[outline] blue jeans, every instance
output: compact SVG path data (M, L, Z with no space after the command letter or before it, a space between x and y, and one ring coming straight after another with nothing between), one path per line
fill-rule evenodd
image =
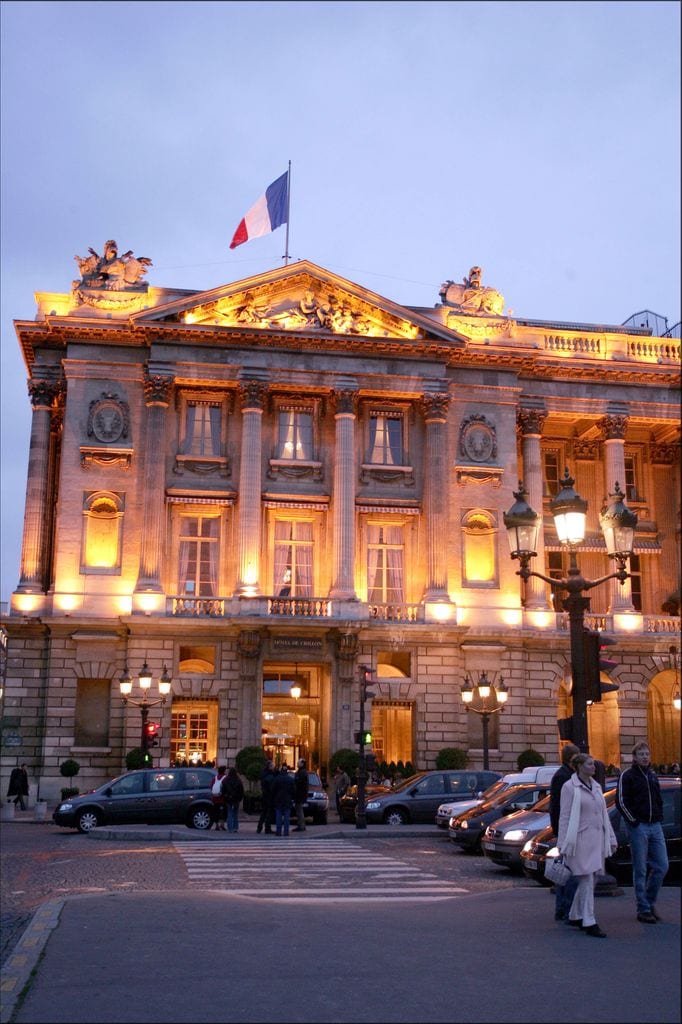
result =
M576 876L572 874L565 886L555 886L555 918L563 920L568 919L570 908L572 904L578 884L578 880Z
M238 831L238 816L239 804L227 804L226 811L227 809L227 832L234 832Z
M289 835L291 809L288 805L286 808L276 808L276 834L287 836Z
M633 882L638 913L647 913L655 903L661 886L668 869L668 859L663 831L661 823L640 823L635 827L627 825L632 855L633 871Z

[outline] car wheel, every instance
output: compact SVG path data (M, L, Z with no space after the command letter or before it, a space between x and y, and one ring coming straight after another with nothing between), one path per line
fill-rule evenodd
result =
M205 807L201 807L192 811L187 822L188 827L200 830L209 830L213 823L213 816L210 809Z
M82 833L87 833L100 824L100 819L97 811L90 809L85 809L79 813L77 820L77 828Z
M384 818L384 823L390 825L398 825L407 824L409 821L409 817L406 811L400 808L392 808L385 813Z

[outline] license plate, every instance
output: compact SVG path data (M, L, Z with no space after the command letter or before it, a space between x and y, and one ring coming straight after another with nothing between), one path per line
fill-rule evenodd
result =
M494 850L494 844L490 842L483 842L482 845L484 849L490 850Z

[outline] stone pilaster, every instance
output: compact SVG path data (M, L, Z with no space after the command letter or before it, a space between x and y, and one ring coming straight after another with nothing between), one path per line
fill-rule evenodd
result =
M333 496L333 542L334 574L330 597L343 600L356 600L354 580L355 538L355 429L357 393L352 390L336 390L333 396L336 404L335 421L335 454Z
M238 537L239 576L236 591L239 596L257 596L260 592L261 510L262 422L264 405L267 394L267 385L258 380L250 379L242 382L239 387L242 416L242 437L239 486Z
M61 382L52 380L32 380L27 384L33 411L31 429L26 496L19 583L17 593L33 593L46 590L48 582L48 567L45 563L46 541L46 529L50 519L48 504L48 489L50 478L50 463L51 431L55 400L62 394L63 386Z
M543 476L540 441L547 412L537 408L522 407L517 410L517 424L522 443L523 483L528 495L528 504L543 518ZM525 585L526 609L545 610L549 608L546 585L543 581L531 576ZM537 564L541 571L545 573L545 555L544 532L541 524L537 541Z
M447 586L447 544L448 528L446 451L447 447L446 428L449 397L445 394L426 394L421 398L425 422L425 456L424 505L427 541L427 575L424 601L450 601Z
M162 593L161 574L165 519L165 436L166 412L172 398L173 378L160 375L148 374L144 381L145 402L147 407L147 418L144 457L143 484L143 520L141 533L140 562L135 592Z

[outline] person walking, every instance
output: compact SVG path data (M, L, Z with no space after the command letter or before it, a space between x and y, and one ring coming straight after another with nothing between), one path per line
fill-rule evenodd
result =
M658 778L651 766L651 755L648 743L643 741L635 745L632 752L633 764L619 776L616 794L616 804L626 824L631 849L633 873L633 884L636 902L637 920L643 923L654 924L661 920L656 908L656 900L669 865L662 824L663 816L663 803Z
M225 830L225 824L226 810L224 797L222 795L222 782L226 775L227 771L226 766L220 766L212 784L211 794L214 807L215 821L215 830Z
M260 778L261 792L262 796L261 803L261 810L257 826L257 833L261 833L264 830L267 835L272 833L273 812L272 795L273 784L276 776L273 760L268 760L261 773Z
M334 774L335 790L335 802L337 812L341 818L340 802L341 798L345 793L350 785L350 778L343 768L339 765L336 769Z
M298 767L294 777L295 788L294 797L297 820L297 825L295 831L306 831L304 806L308 797L309 784L307 768L305 759L301 758L298 762Z
M239 828L238 812L240 803L244 796L244 787L235 767L231 767L224 778L221 785L221 789L226 808L226 823L228 832L237 832Z
M602 789L594 778L596 768L594 760L589 754L579 753L571 759L575 773L562 786L560 794L560 814L557 846L567 866L577 878L577 887L569 912L569 924L578 927L591 937L606 938L606 933L599 927L594 914L594 887L597 874L603 872L605 860L617 847L617 841L611 826Z
M293 775L289 772L287 764L283 764L273 783L273 806L275 811L276 827L276 836L289 836L291 806L295 796L295 784Z
M14 803L15 807L19 805L20 810L24 811L27 807L25 800L29 794L29 784L28 775L25 762L18 766L11 771L7 794L8 802L14 797Z
M550 785L550 799L549 810L551 827L555 837L559 834L560 801L561 789L574 773L571 764L572 758L581 752L575 744L566 743L561 752L561 766L553 775ZM555 921L568 921L570 907L577 888L577 878L572 874L565 886L555 885Z

